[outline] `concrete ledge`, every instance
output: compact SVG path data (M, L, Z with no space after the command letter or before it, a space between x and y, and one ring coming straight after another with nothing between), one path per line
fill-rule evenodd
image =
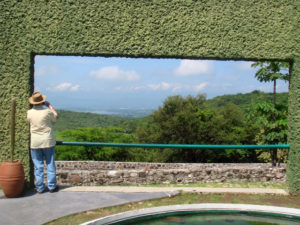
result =
M287 218L294 217L298 222L292 222L288 221L288 224L299 224L300 218L300 209L288 208L282 207L264 206L258 205L236 204L192 204L188 205L175 205L159 207L150 208L138 210L131 211L117 214L90 221L80 225L105 225L112 224L130 219L134 219L142 217L150 216L169 213L184 212L199 212L220 211L220 212L231 211L229 212L235 211L241 213L247 213L251 212L256 213L262 216L261 214L275 214L279 217Z
M131 193L146 192L144 193L157 192L175 192L182 191L186 193L221 193L219 194L226 193L236 193L253 194L276 195L289 195L286 191L282 189L276 189L254 188L212 188L190 187L150 187L128 186L77 186L73 187L68 187L61 191L72 192L114 192Z

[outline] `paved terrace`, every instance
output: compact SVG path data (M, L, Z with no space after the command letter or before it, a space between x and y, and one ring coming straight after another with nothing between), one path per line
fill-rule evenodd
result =
M33 191L29 191L19 198L6 198L0 189L0 224L19 225L39 225L64 216L71 214L99 208L112 206L132 202L142 201L146 200L173 196L178 194L181 189L184 192L218 193L237 193L258 194L289 195L285 191L280 189L240 188L214 188L168 187L148 187L126 186L99 186L95 187L62 187L58 193L51 193L47 192L42 194L37 194Z

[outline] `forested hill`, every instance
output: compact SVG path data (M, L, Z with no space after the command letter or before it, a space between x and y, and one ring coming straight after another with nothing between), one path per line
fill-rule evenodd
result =
M103 128L116 126L125 129L125 131L130 133L134 131L138 124L148 121L150 117L136 118L132 118L116 116L91 113L81 112L68 111L64 110L58 110L60 118L54 125L54 130L59 131L67 129L83 128L92 127L101 127ZM215 108L223 106L228 103L232 103L237 105L243 109L248 107L252 104L264 101L273 101L273 97L272 93L266 93L258 91L254 91L246 94L226 95L220 96L207 100L207 106L211 108ZM277 103L287 104L288 93L277 93L276 97L277 99Z
M266 93L259 91L255 90L254 92L243 94L239 93L234 95L228 95L218 96L212 99L208 99L206 104L210 107L214 108L223 106L227 104L228 103L232 103L244 109L248 108L250 105L265 101L273 102L273 93ZM287 104L288 102L288 95L287 91L282 93L277 93L276 96L276 102L279 104Z
M54 125L54 130L59 131L69 129L81 128L94 127L103 127L101 128L110 127L119 127L123 128L127 132L133 132L139 122L140 123L147 118L132 118L116 116L91 113L82 112L78 112L62 110L57 110L59 115L59 119Z

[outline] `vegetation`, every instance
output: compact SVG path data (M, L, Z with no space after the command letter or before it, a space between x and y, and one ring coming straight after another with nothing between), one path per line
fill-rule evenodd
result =
M251 65L253 67L259 67L259 70L256 72L255 77L261 82L273 82L273 101L274 107L276 104L276 82L279 78L279 80L283 80L289 82L290 78L289 71L288 71L290 64L287 62L266 61L265 61L259 61L261 62L256 62Z
M272 95L257 91L248 94L228 95L221 96L207 101L203 95L182 97L182 96L171 96L164 101L163 105L147 117L137 119L66 111L60 111L60 119L55 127L57 140L89 142L145 143L186 144L270 144L286 142L287 118L286 109L287 93L280 93L278 99L284 105L278 105L276 110L267 103L260 105L252 104L260 101L256 99L272 100ZM197 150L173 149L140 149L111 147L57 146L56 158L60 160L93 160L126 161L165 162L267 162L272 160L265 151L255 150L211 150L207 149ZM269 116L270 112L275 113L279 123L273 123Z
M144 120L141 118L131 118L116 116L107 115L103 115L92 113L78 112L62 110L57 110L60 117L59 122L54 124L54 130L59 131L73 129L77 128L100 127L104 128L109 127L115 127L117 126L122 128L128 133L132 133L136 129L137 125Z
M38 54L46 55L50 54L88 56L104 56L166 58L200 58L204 56L217 59L256 59L269 58L288 59L293 62L294 78L294 83L291 96L292 116L291 134L290 141L295 152L291 165L290 173L296 188L298 185L300 165L298 160L300 156L298 149L299 144L298 131L300 126L297 117L300 111L299 106L299 58L300 46L298 41L300 28L298 23L299 1L284 0L280 1L255 1L255 5L250 1L165 1L106 1L83 0L79 1L1 1L0 14L1 27L0 50L1 79L0 86L1 116L0 139L1 147L0 162L9 157L9 99L15 96L20 103L18 108L23 116L28 108L28 97L34 88L34 57ZM27 183L31 179L30 159L28 155L29 143L29 135L27 122L21 115L17 120L18 128L16 133L19 158L23 159Z
M56 154L59 159L68 160L115 160L126 161L131 159L129 151L126 149L114 148L106 147L102 148L98 147L91 147L81 146L77 147L69 146L58 146L57 149ZM88 142L108 142L129 143L134 141L133 135L125 133L121 128L79 128L71 130L65 130L60 132L57 140L73 141Z
M256 124L259 129L255 139L256 143L261 144L282 144L287 143L287 122L288 117L287 112L287 105L276 104L274 108L273 103L267 102L263 102L255 105L248 111L247 115L249 120L255 121L254 124ZM276 165L277 159L277 152L273 150L274 151L270 151L273 165ZM283 150L280 153L279 160L281 160ZM287 154L286 150L284 153Z
M253 105L254 105L260 102L272 102L273 100L273 94L271 93L265 93L261 91L255 90L250 93L248 93L244 94L240 93L233 95L228 95L218 96L212 99L208 99L206 102L206 105L211 108L217 108L225 105L229 103L232 103L238 106L243 110L245 110ZM287 104L288 102L288 93L284 92L285 93L277 93L276 96L276 100L278 104Z
M266 61L256 62L252 64L252 67L259 67L259 69L254 76L261 82L273 82L273 106L267 103L259 104L257 106L256 113L257 111L258 121L263 124L263 128L261 130L262 136L264 137L263 144L277 144L283 141L286 141L285 134L285 129L283 129L287 127L287 116L283 117L286 111L287 115L287 107L283 106L277 106L276 97L276 80L283 80L289 82L290 78L289 69L290 64L287 62ZM271 152L272 163L274 167L277 161L277 149L273 149Z
M146 125L138 127L136 134L139 142L150 143L179 144L250 144L255 136L255 129L252 128L252 124L246 121L242 112L235 104L228 104L218 109L210 109L205 106L205 97L199 94L197 97L189 96L185 98L178 96L169 97L160 108L151 115L152 121ZM217 150L217 152L209 150L190 150L180 149L172 150L164 149L160 155L164 162L242 162L257 161L255 151L249 150Z
M123 129L129 133L134 132L138 125L149 122L150 117L136 118L130 118L117 116L96 114L94 113L78 112L62 110L57 110L60 116L59 121L55 123L53 128L56 132L69 129L95 127L100 127L104 128L109 127L119 127ZM239 93L235 95L228 95L218 96L212 99L206 100L204 104L208 108L213 109L217 109L228 104L228 103L232 103L240 108L244 110L257 103L266 101L271 102L272 100L272 93L266 93L256 90L252 92L244 94ZM288 97L288 93L277 93L277 103L287 105Z
M56 158L60 160L93 160L97 161L101 160L108 161L137 161L152 162L156 162L159 160L155 157L157 156L161 150L155 150L135 149L131 148L109 147L98 147L76 146L56 146ZM135 135L127 133L121 128L114 127L106 128L92 127L94 128L78 128L71 130L66 130L59 132L56 138L57 140L87 142L104 142L127 143L132 143L136 142Z

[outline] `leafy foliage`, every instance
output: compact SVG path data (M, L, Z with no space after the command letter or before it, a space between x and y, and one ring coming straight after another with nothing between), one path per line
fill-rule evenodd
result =
M55 156L57 160L91 160L100 161L130 161L159 162L157 157L160 153L161 150L127 148L113 147L102 147L80 146L62 146L58 145L56 148L56 156ZM79 128L71 130L65 130L57 133L57 140L71 141L84 142L104 142L127 143L134 143L136 140L135 135L126 133L122 128L115 127L107 128L98 128L95 127L91 128Z
M287 62L266 61L265 61L260 61L262 62L256 62L251 65L253 67L259 67L259 70L255 73L255 77L261 82L273 82L273 104L276 105L276 82L278 79L281 80L288 81L288 83L290 79L290 75L288 70L289 68L289 63Z
M287 117L287 109L285 110L282 105L277 106L276 95L276 83L277 79L283 80L289 82L290 78L289 70L290 64L287 62L264 61L260 62L252 63L252 67L260 67L254 76L261 82L273 82L273 106L268 103L262 103L257 105L255 111L258 118L257 123L263 126L262 128L260 137L264 143L274 144L278 144L282 140L286 143ZM271 151L272 163L275 167L277 160L277 149Z
M278 79L286 81L289 81L290 77L288 70L289 66L289 63L287 62L266 61L259 61L261 62L256 62L251 65L253 67L260 67L258 71L256 72L255 77L261 82L270 82Z
M254 122L259 129L259 131L256 136L255 141L259 144L282 144L287 143L288 123L288 112L287 105L277 104L275 106L269 102L263 102L252 106L251 110L247 110L247 118L251 121L256 121ZM273 165L276 165L277 159L277 151L275 150L270 151Z
M274 107L273 103L267 102L263 102L253 106L251 110L248 111L247 117L251 120L255 122L260 127L260 131L256 138L258 144L282 144L287 142L287 105L278 104Z
M181 144L243 144L250 143L254 138L255 131L250 124L246 124L241 110L233 104L229 104L217 110L210 109L205 106L205 96L199 95L195 97L191 96L184 98L181 96L172 96L168 98L160 108L151 115L152 121L146 125L138 127L136 134L139 142L150 143ZM254 151L222 150L186 150L182 149L172 150L163 150L160 156L164 162L230 162L237 161L241 162L252 161L256 161L256 157Z
M64 160L114 160L119 161L126 160L130 159L130 154L128 149L112 147L102 147L80 146L76 147L72 146L57 146L56 155L57 159ZM134 142L134 136L130 134L125 133L123 129L119 128L95 128L79 128L71 130L66 130L59 132L59 137L58 135L57 140L71 141L84 142L110 142L127 143Z

